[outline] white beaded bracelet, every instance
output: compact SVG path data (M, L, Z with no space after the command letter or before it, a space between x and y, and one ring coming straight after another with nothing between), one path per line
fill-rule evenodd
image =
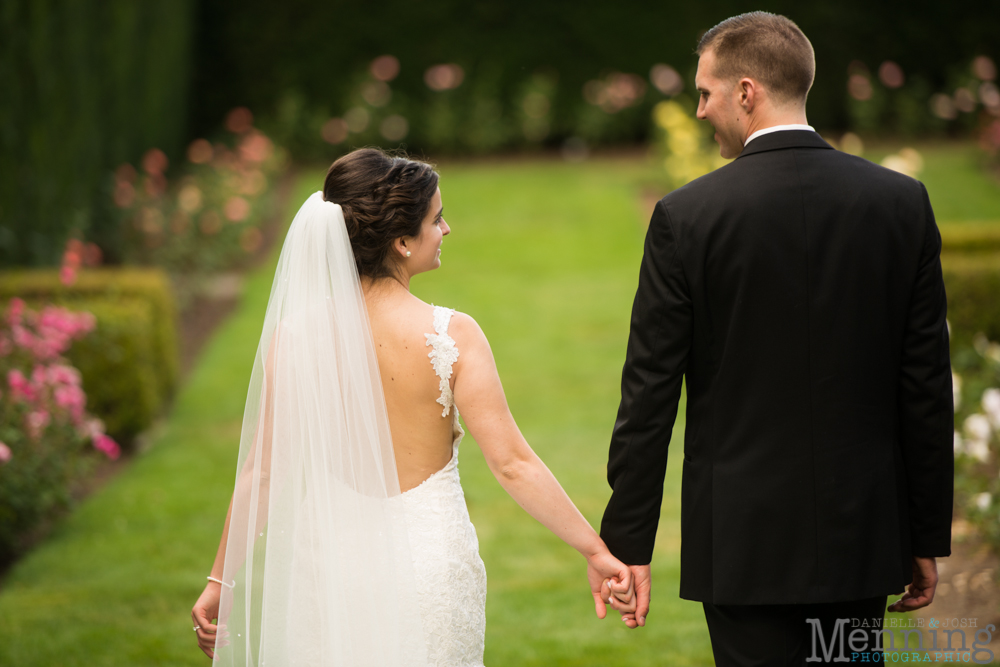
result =
M231 589L235 587L235 580L232 585L225 582L215 578L211 576L207 576L207 580L218 583L223 586L227 587Z

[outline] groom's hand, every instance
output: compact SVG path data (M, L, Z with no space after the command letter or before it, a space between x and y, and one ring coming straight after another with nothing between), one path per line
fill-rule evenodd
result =
M938 580L936 559L932 557L913 557L913 580L902 597L886 609L891 612L907 612L928 606L933 600Z
M634 590L634 611L621 611L622 618L628 627L633 629L645 625L645 618L649 610L651 590L651 574L650 565L631 565L630 569L632 574L632 582Z
M607 613L606 605L610 604L612 608L623 613L635 609L634 604L632 573L629 567L621 562L608 552L605 548L600 552L589 557L587 574L595 604L595 611L599 619L605 618Z

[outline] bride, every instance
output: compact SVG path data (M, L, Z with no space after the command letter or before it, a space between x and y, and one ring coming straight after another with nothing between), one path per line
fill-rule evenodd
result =
M459 479L457 456L463 433L459 411L499 483L525 510L585 557L598 618L604 618L606 601L623 614L634 609L630 570L613 556L521 434L509 410L486 336L470 316L424 303L408 291L412 276L440 267L441 242L448 233L437 174L429 164L362 148L339 159L329 169L323 191L311 196L296 215L282 248L250 383L233 496L209 582L191 612L200 648L225 665L399 665L482 666L484 648L486 576Z

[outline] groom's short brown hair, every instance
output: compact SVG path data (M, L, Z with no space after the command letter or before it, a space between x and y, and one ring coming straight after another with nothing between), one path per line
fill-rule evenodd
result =
M749 77L759 81L781 102L804 101L812 85L815 73L815 58L812 45L796 24L786 17L760 11L755 11L726 19L705 33L699 43L696 53L700 56L710 49L715 55L715 76L722 79L734 79Z

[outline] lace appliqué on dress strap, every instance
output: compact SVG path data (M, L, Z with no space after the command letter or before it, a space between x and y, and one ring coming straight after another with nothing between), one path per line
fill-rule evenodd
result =
M434 306L434 334L425 334L426 340L426 345L432 348L428 354L435 372L440 379L439 385L441 394L437 402L443 406L442 417L448 416L454 404L454 396L450 384L450 379L452 375L452 366L459 356L459 352L454 341L448 334L449 323L455 311L449 308Z

